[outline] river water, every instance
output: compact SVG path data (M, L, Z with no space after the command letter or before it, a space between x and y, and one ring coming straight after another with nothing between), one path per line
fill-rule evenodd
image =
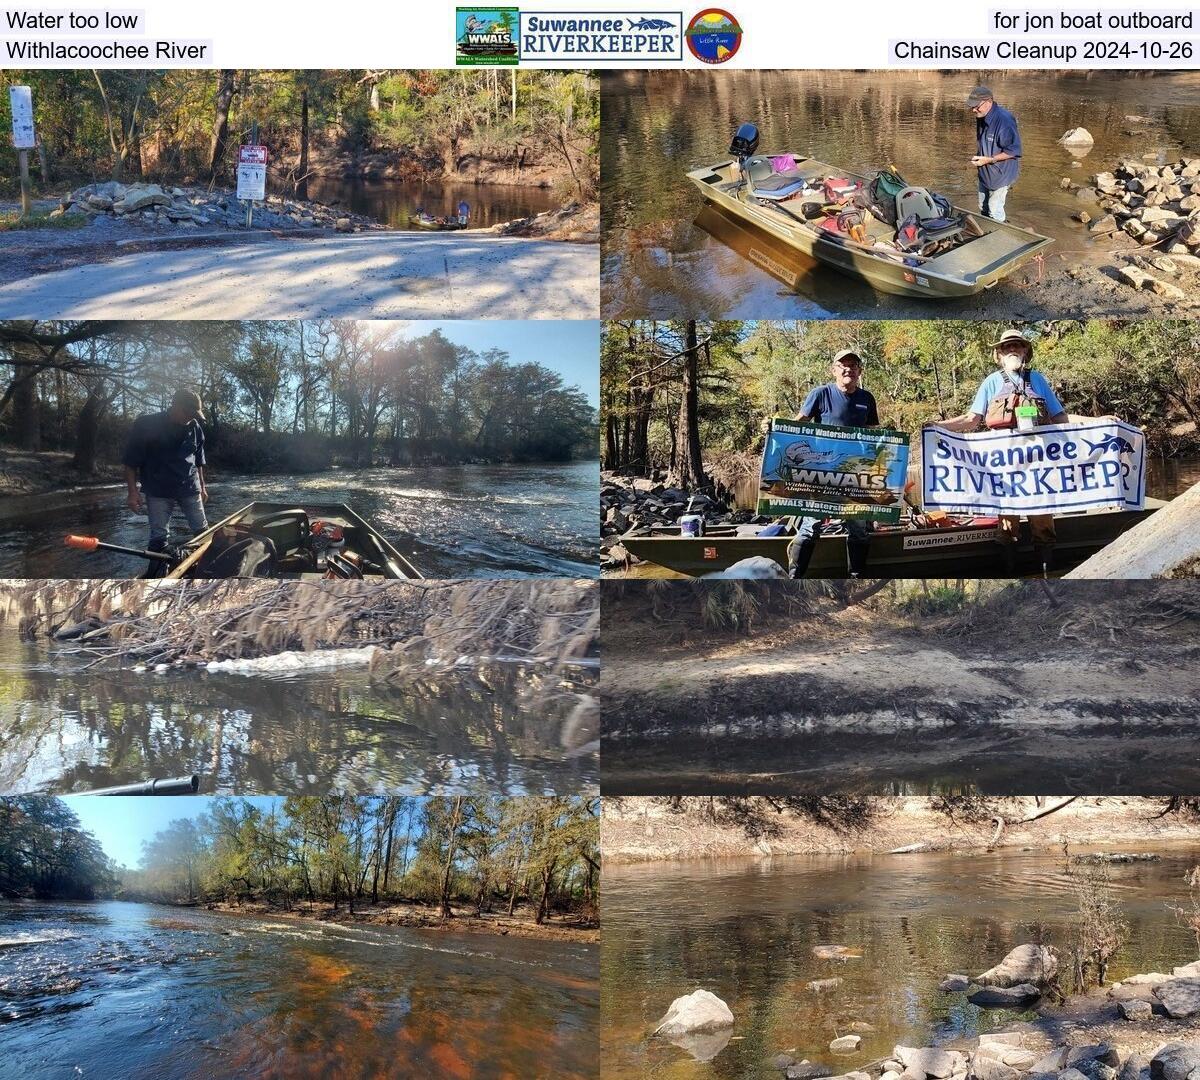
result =
M315 176L309 180L309 197L314 201L365 215L394 228L409 229L411 216L422 208L435 216L454 215L460 201L465 199L471 208L471 227L486 227L558 208L562 203L549 188L519 185L478 185L467 183L428 183L383 179L377 180Z
M381 926L317 924L110 901L90 904L6 904L0 907L0 1027L6 1075L52 1079L77 1077L200 1078L239 1077L407 1077L486 1078L547 1076L580 1078L596 1076L598 948L590 945Z
M765 1061L781 1051L848 1071L890 1054L894 1045L929 1046L996 1028L1023 1014L971 1006L962 994L941 993L936 986L948 973L976 974L999 962L1011 948L1031 940L1067 948L1077 916L1076 898L1063 874L1061 853L1002 850L991 855L819 856L750 860L713 860L606 867L601 1046L607 1079L688 1077L692 1080L778 1078ZM1162 848L1162 861L1111 866L1113 889L1132 933L1109 971L1109 980L1151 970L1165 971L1198 958L1195 938L1177 923L1167 904L1188 901L1182 876L1200 860L1200 846ZM648 1037L672 999L702 987L725 999L735 1016L734 1039L711 1061L699 1062L664 1039ZM871 1024L857 1053L832 1056L827 1044L857 1021ZM839 963L814 959L812 946L841 943L863 958ZM807 990L807 982L836 977L844 981L830 993Z
M429 578L556 576L597 576L595 508L599 481L598 462L563 464L409 468L337 469L321 474L260 476L215 473L210 487L209 520L213 522L254 500L305 503L346 503L376 527ZM0 518L0 577L51 578L135 577L145 572L145 562L132 557L107 553L87 554L63 547L62 537L69 532L96 535L107 542L143 547L148 539L148 520L127 510L123 488L80 493L70 507L47 510L33 507L21 517ZM175 535L187 535L186 524L177 512L173 525Z
M204 794L411 793L570 794L598 788L598 755L591 751L573 754L561 744L562 721L576 699L563 695L534 710L521 695L528 689L583 690L596 679L584 668L570 681L549 680L515 663L450 673L435 687L389 689L371 683L365 669L344 668L297 674L252 676L179 670L159 675L114 668L86 670L83 661L17 639L14 632L0 633L0 791L5 794L83 791L146 779L200 774Z
M1117 72L990 72L977 76L960 73L875 71L643 72L602 73L603 113L601 123L602 309L606 318L902 317L902 310L929 317L929 305L882 296L837 272L822 268L807 274L793 293L694 222L702 202L686 171L728 159L729 139L740 121L757 123L763 151L792 150L865 174L893 163L908 180L942 192L958 205L975 206L974 123L964 104L969 90L981 78L1019 119L1023 144L1022 175L1008 202L1010 221L1056 238L1050 257L1076 261L1093 248L1086 231L1069 216L1084 204L1058 186L1065 175L1080 185L1121 158L1160 153L1165 161L1200 152L1200 77L1193 73L1146 76ZM1096 139L1092 150L1072 169L1073 156L1056 141L1072 127L1085 126ZM1126 122L1126 115L1145 116L1151 123ZM987 301L996 317L996 293Z

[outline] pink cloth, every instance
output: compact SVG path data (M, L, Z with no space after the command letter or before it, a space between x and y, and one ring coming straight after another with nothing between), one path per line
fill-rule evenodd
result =
M797 167L797 163L793 155L780 155L771 158L771 164L773 172L778 173L787 172L793 170Z

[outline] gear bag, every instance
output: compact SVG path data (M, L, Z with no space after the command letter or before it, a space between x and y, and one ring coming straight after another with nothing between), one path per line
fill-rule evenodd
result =
M220 579L238 577L270 577L275 575L278 557L275 545L271 539L244 526L232 525L222 527L215 532L209 546L197 564L195 574L199 578Z

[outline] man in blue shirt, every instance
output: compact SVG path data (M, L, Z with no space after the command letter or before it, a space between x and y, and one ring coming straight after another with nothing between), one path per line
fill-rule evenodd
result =
M150 526L149 550L166 551L171 515L178 504L194 534L208 527L203 503L208 499L204 470L206 464L204 432L201 423L205 419L199 394L187 389L180 389L174 394L170 408L165 411L141 416L133 424L123 456L127 486L127 504L134 513L146 510Z
M861 387L862 360L854 350L841 350L831 364L832 381L810 390L797 419L843 427L878 427L879 420L876 402L872 394ZM825 523L821 518L803 517L798 522L796 535L788 545L789 578L804 578ZM847 531L847 552L850 578L859 578L865 574L870 538L868 521L848 517L844 521Z
M999 370L986 377L978 388L968 413L939 424L950 431L968 432L977 430L986 416L989 403L995 399L1013 393L1020 393L1023 400L1031 398L1040 399L1044 406L1045 419L1041 423L1051 424L1068 423L1070 418L1045 376L1031 368L1033 345L1019 330L1011 329L1003 333L998 341L993 343L993 354ZM1051 569L1056 535L1053 514L1030 514L1028 518L1033 541L1044 573ZM1015 548L1019 538L1020 515L1004 515L999 518L999 538L1002 544L1006 573L1013 574L1016 566Z
M1022 149L1017 123L1012 113L995 103L991 89L979 85L968 96L968 107L975 116L978 152L970 161L978 169L978 191L980 212L998 222L1005 222L1005 205L1009 190L1017 180Z

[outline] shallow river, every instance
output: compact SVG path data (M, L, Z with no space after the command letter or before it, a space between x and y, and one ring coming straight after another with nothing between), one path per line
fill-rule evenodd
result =
M365 670L347 668L278 676L176 671L161 675L117 669L84 669L83 662L16 639L10 631L0 635L0 793L69 793L149 779L200 774L204 794L446 793L571 794L598 786L598 758L593 752L570 757L560 740L563 719L574 700L562 696L538 712L525 706L521 694L540 678L513 664L449 674L437 688L394 690L371 684ZM578 682L549 689L581 689L593 676L582 669Z
M376 527L428 577L596 576L597 537L595 510L599 473L596 461L563 465L531 465L412 468L339 469L314 475L247 476L217 473L212 479L207 513L211 523L252 501L347 504ZM96 535L108 542L141 547L148 541L148 520L127 510L123 488L80 494L74 506L47 512L32 506L23 517L0 518L0 577L50 578L131 577L144 573L145 563L129 556L105 553L86 554L63 547L62 537L69 532ZM186 524L177 512L172 528L175 536L187 536Z
M605 918L602 972L602 1046L606 1078L777 1078L764 1060L783 1051L849 1071L891 1053L894 1044L929 1045L995 1028L1022 1015L1005 1009L984 1011L966 1002L964 993L944 994L936 986L948 973L975 974L995 964L1015 945L1039 940L1061 948L1069 943L1078 909L1058 852L1001 851L992 855L818 856L756 860L715 860L605 867ZM1112 881L1132 934L1108 973L1110 980L1196 960L1197 944L1166 906L1187 901L1183 875L1200 860L1199 847L1164 849L1161 862L1111 866ZM733 1039L712 1061L700 1063L663 1038L647 1038L672 999L702 986L726 1000L737 1019ZM827 1044L856 1021L872 1024L856 1054L831 1056ZM810 949L817 944L841 944L862 953L862 959L839 963L814 959ZM807 982L835 977L844 980L835 990L819 994L806 988Z
M471 226L485 227L557 208L562 203L549 188L511 185L478 185L466 183L426 183L384 179L375 180L314 176L309 180L309 196L312 200L368 216L395 228L409 229L411 216L421 207L434 216L453 215L460 201L465 199L471 208Z
M752 120L760 129L762 151L793 150L865 174L893 163L909 181L945 193L955 204L975 206L974 125L964 101L976 78L965 73L849 71L677 72L603 72L601 137L602 309L607 318L659 317L743 318L900 317L903 310L930 317L930 305L882 295L824 267L806 275L795 294L694 223L702 201L685 172L727 159L730 138L738 123ZM1051 257L1077 258L1091 247L1086 231L1069 217L1083 205L1058 185L1065 175L1080 185L1121 158L1160 153L1165 162L1200 152L1200 81L1194 73L1133 78L1124 73L991 72L981 76L1019 120L1023 143L1022 177L1009 198L1009 220L1057 239ZM1072 127L1085 126L1096 139L1092 150L1072 169L1073 156L1056 141ZM1128 123L1126 115L1146 116L1151 123Z
M387 927L301 923L130 903L87 904L6 904L0 907L0 1038L6 1075L47 1078L98 1077L409 1077L486 1078L546 1076L595 1077L598 948L587 945Z

